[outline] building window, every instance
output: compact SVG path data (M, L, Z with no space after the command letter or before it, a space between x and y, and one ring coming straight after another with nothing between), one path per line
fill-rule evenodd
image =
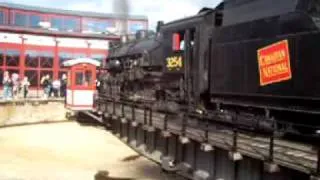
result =
M24 76L25 74L26 78L27 76L30 83L30 86L33 87L34 87L38 86L39 82L39 79L37 70L26 70Z
M135 22L137 23L130 23L129 26L129 32L131 33L135 33L140 30L144 30L145 28L144 23L140 22Z
M66 71L59 71L58 76L59 79L62 79L62 76L65 75L67 76L68 72Z
M0 24L5 24L5 12L4 11L0 11Z
M9 73L10 78L12 78L13 73L14 74L18 75L19 78L19 69L15 68L13 69L7 69L6 71L10 72Z
M41 17L37 15L31 15L30 18L30 26L33 27L40 27L39 23L41 22Z
M6 53L6 65L9 66L19 66L20 57L20 53L19 50L7 50Z
M78 27L80 23L79 22L77 19L65 19L64 22L64 27L66 31L71 32L77 32L79 31L79 27Z
M64 52L59 52L59 61L60 67L63 67L63 63L64 61L72 59L73 57L72 53Z
M40 67L43 68L52 68L53 66L53 62L54 56L52 52L41 52L40 59Z
M115 27L115 23L112 21L90 20L85 20L83 23L83 29L84 31L99 32L106 32L108 28L113 27Z
M22 26L26 27L28 24L28 16L26 14L18 13L13 14L15 15L14 18L14 25L18 26Z
M40 71L40 79L45 76L48 75L49 75L51 80L53 79L53 72L52 71L44 70L42 71Z
M3 85L2 83L3 81L3 77L4 73L3 69L0 69L0 84Z
M38 61L38 55L37 51L29 50L26 51L25 59L25 63L26 67L38 67L39 62Z
M92 59L98 60L101 64L105 58L105 55L103 54L92 54L91 58L92 56Z
M80 24L80 20L75 18L65 17L54 17L50 19L51 24L51 28L55 29L59 31L77 32L81 29L79 28Z
M75 53L71 56L74 58L83 58L87 56L85 53Z
M3 66L4 64L4 51L2 50L0 50L0 66Z
M51 22L51 28L61 31L63 30L63 19L61 18L52 18L50 22Z

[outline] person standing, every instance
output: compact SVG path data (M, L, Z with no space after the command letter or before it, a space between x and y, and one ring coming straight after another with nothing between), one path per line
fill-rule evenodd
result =
M19 90L20 83L19 80L19 75L17 73L13 73L11 78L12 84L12 93L13 99L17 99L18 98Z
M58 98L58 93L60 89L61 85L60 80L56 79L58 80L54 80L52 83L52 92L53 90L54 97Z
M4 100L8 100L10 99L12 95L11 96L12 91L11 89L12 85L12 81L11 79L8 71L6 71L4 72L3 83L2 81L3 85L3 98Z
M51 91L51 87L50 76L48 73L47 75L42 77L41 82L41 84L44 90L44 97L45 99L49 98Z
M67 82L67 78L66 74L63 74L61 79L60 92L60 97L65 97L66 95Z
M28 77L25 76L21 84L22 86L24 98L26 99L29 91L30 82L28 81Z

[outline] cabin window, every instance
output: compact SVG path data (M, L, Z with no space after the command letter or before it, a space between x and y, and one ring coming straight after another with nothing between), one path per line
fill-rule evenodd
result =
M84 73L82 72L76 72L75 75L76 82L75 80L76 86L80 86L87 87L91 86L93 82L92 81L92 72L88 70L87 69Z
M85 70L85 86L91 86L92 84L92 72L87 70L86 72Z
M182 32L173 33L172 40L172 47L173 51L182 51L184 48L184 31L180 31Z
M77 72L75 73L76 83L77 86L82 86L84 83L83 73L81 72Z
M185 47L185 40L184 42L185 31L181 31L174 33L172 39L172 47L173 51L183 51ZM195 29L192 29L191 32L191 40L190 44L192 48L194 45L195 33Z

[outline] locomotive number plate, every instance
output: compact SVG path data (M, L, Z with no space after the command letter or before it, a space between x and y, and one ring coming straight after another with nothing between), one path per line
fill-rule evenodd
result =
M288 45L288 41L287 40L283 40L270 45L265 47L258 50L258 61L260 77L260 85L263 86L274 83L283 81L288 80L292 78L290 63L290 57Z
M166 66L168 70L179 70L181 69L183 65L182 61L182 57L180 56L173 56L171 57L167 57L166 60Z

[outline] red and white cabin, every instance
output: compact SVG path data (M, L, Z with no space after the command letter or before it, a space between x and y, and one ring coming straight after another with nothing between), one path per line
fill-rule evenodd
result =
M68 74L68 81L66 99L66 108L67 108L73 111L84 111L88 110L89 111L94 109L94 97L96 90L96 71L98 66L100 66L100 62L96 60L88 58L80 58L68 60L63 63L64 66L69 67Z

